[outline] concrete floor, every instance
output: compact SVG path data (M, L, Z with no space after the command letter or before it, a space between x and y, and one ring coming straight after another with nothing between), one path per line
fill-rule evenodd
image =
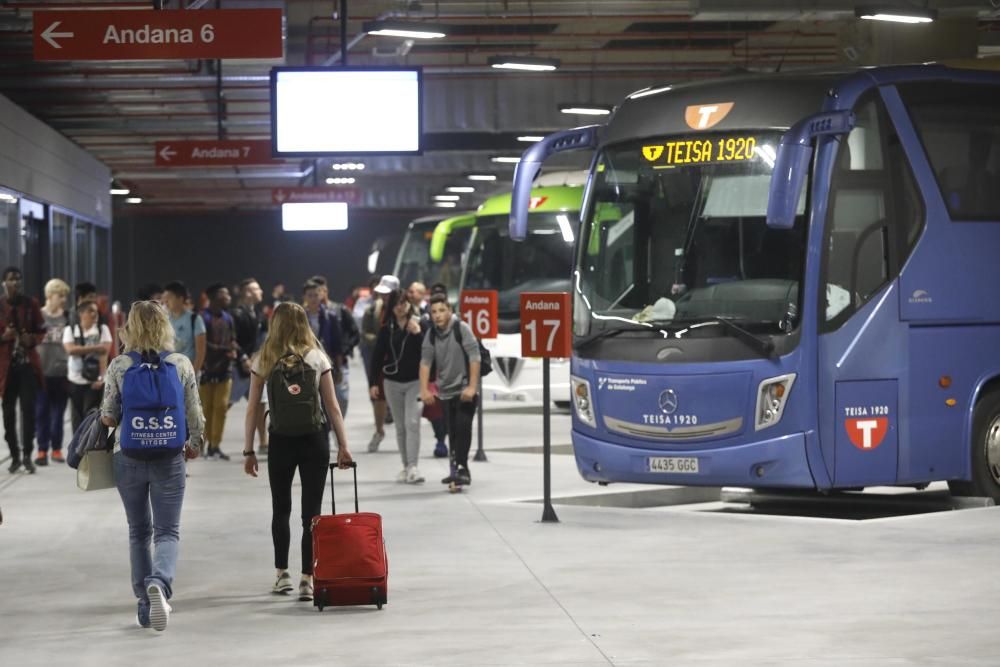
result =
M128 574L126 519L115 491L77 492L70 469L49 466L33 476L0 477L0 501L6 522L0 528L0 667L111 665L490 665L1000 665L999 508L894 517L870 521L715 513L719 503L639 509L556 504L561 524L539 524L541 493L541 456L533 452L503 452L541 445L541 410L526 405L486 412L488 462L473 465L474 485L461 495L449 495L438 482L447 465L430 457L433 441L425 424L422 469L430 481L419 487L393 483L400 462L391 433L377 454L365 453L371 418L360 381L354 383L348 428L360 470L361 509L383 514L390 562L390 603L381 611L365 607L316 610L310 604L268 594L273 581L267 478L249 479L240 470L242 407L229 413L225 450L236 455L231 462L192 462L182 521L181 554L169 627L164 633L136 628ZM649 487L588 485L577 476L571 455L554 456L554 495L619 494ZM554 443L568 444L569 416L559 414L553 423ZM291 564L298 563L298 533L293 524ZM338 487L338 501L347 507L350 484Z

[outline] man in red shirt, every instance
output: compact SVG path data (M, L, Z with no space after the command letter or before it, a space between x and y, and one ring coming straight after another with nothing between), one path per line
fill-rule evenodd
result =
M41 343L45 335L44 321L37 300L21 294L22 274L18 267L8 267L3 272L2 279L3 289L0 297L0 387L5 435L11 454L10 474L16 473L22 465L28 473L35 473L35 466L31 457L34 443L35 403L37 392L44 382L37 346ZM20 448L18 443L16 405L19 400L21 411L21 435Z

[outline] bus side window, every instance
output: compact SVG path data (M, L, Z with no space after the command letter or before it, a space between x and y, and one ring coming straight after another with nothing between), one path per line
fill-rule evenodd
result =
M823 280L826 302L823 331L834 331L855 311L871 299L878 290L894 278L917 237L923 220L919 202L915 202L916 188L894 131L875 94L867 93L855 108L857 124L845 140L841 140L832 180L823 263Z

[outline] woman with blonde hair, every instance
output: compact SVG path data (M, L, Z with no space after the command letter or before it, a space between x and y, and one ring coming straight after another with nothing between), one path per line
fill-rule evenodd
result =
M68 359L63 343L63 333L71 321L65 307L70 291L69 284L57 278L53 278L44 285L45 304L41 309L46 331L45 337L38 347L44 379L44 386L36 397L35 414L35 428L38 451L35 464L39 466L48 465L48 453L51 448L52 461L61 463L65 460L62 453L64 430L64 417L69 397L69 389L67 377Z
M137 624L161 631L165 629L171 608L167 601L171 597L178 553L179 523L185 488L185 460L197 456L204 429L204 419L199 398L197 378L190 361L185 355L173 352L173 330L164 308L152 300L133 303L125 326L119 333L125 354L116 357L107 368L101 414L104 425L114 426L122 422L123 410L131 410L131 386L126 387L125 374L137 364L131 376L146 371L157 374L175 372L180 383L173 386L183 393L185 424L177 424L173 433L183 444L183 456L178 450L152 446L139 453L130 444L130 430L145 428L152 434L158 426L151 417L141 424L143 417L132 417L118 429L114 457L115 481L128 518L132 587L138 601ZM167 415L161 419L165 428L175 428ZM151 445L161 444L160 440L149 439ZM150 554L150 538L155 546ZM186 426L186 439L180 429ZM180 406L172 406L178 413Z
M249 403L245 421L245 473L257 477L258 465L254 448L254 437L263 393L266 385L270 420L269 428L268 471L272 501L272 535L277 579L272 589L274 594L287 594L294 589L288 569L288 557L291 537L289 523L292 506L292 481L298 468L301 485L301 515L303 531L301 541L302 574L299 586L299 600L311 601L313 597L311 520L320 514L330 458L328 431L332 427L338 444L337 465L344 469L353 461L348 448L342 413L336 399L331 362L311 329L305 308L292 302L283 302L276 306L270 322L268 336L252 363Z

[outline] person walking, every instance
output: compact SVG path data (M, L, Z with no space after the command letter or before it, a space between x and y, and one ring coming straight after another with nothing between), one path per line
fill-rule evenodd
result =
M435 458L448 458L448 449L446 443L447 429L442 406L438 403L428 406L424 406L423 416L431 423L436 442L433 454ZM428 329L431 321L430 316L429 302L426 298L427 290L423 283L418 281L411 284L407 290L407 295L411 303L417 310L422 322L427 324ZM431 294L440 293L447 297L447 290L442 284L436 284L432 287ZM437 389L432 381L430 388L433 393Z
M172 351L174 335L166 311L154 301L132 303L125 328L120 332L125 353L115 358L108 367L105 390L101 407L101 420L104 425L113 427L123 422L123 414L128 420L119 430L113 456L116 485L128 519L131 581L137 604L137 625L164 631L172 609L168 601L173 596L179 545L179 525L186 483L185 460L196 457L204 429L204 421L194 369L186 356ZM154 447L138 452L132 446L133 440L122 434L142 423L141 411L132 412L132 386L126 382L126 373L138 364L134 372L164 366L165 373L176 372L177 384L168 376L165 384L183 395L184 422L187 438L175 430L155 434L170 436L182 443L180 447ZM168 442L169 437L155 442Z
M21 294L22 274L18 267L11 266L4 269L2 276L3 289L0 298L0 355L0 388L5 436L11 455L10 474L16 473L23 465L27 473L34 473L36 469L31 457L34 442L35 404L38 391L44 382L38 348L45 335L44 320L37 300ZM21 412L21 438L19 444L17 430L17 405L19 401Z
M384 395L393 414L398 446L402 461L403 467L396 480L412 484L425 482L418 468L420 440L420 422L423 406L419 399L420 385L419 379L423 337L426 329L422 327L418 310L412 306L403 290L397 290L389 294L386 306L389 317L378 333L373 352L369 377L371 399L378 400L382 394L379 381L383 379Z
M399 288L399 280L394 276L388 275L376 280L372 286L372 294L371 301L366 307L361 320L361 347L366 373L370 373L372 367L371 358L377 336L384 320L385 304L388 295ZM366 449L371 453L376 452L385 435L384 424L391 423L388 406L384 398L384 394L380 392L378 399L372 399L375 429ZM369 376L369 386L372 378Z
M101 403L104 381L112 339L108 325L98 323L98 308L95 301L84 301L77 305L77 322L65 328L62 341L66 352L69 356L68 371L68 379L70 384L71 418L72 430L76 431L86 414Z
M425 404L432 405L439 399L444 407L452 471L441 483L465 485L471 484L471 476L468 466L468 454L471 446L472 424L477 405L477 391L481 360L478 342L469 326L455 316L446 296L436 292L431 299L431 317L434 325L428 332L423 341L420 371L420 395ZM431 368L436 368L436 396L430 389Z
M327 279L321 275L315 275L309 280L317 286L321 304L325 311L325 319L329 320L330 324L338 329L339 345L339 350L327 349L327 352L335 362L340 372L335 378L335 386L337 398L343 415L347 416L349 403L349 375L350 371L348 358L353 357L353 351L360 341L360 333L351 311L342 304L330 299Z
M231 301L229 290L220 282L206 288L209 305L202 313L206 331L206 357L204 369L200 379L200 392L206 423L207 458L228 461L230 457L222 451L221 447L232 384L232 366L238 355L233 318L228 311Z
M204 318L200 317L188 306L189 294L187 287L181 281L174 281L165 285L163 293L164 303L167 309L168 317L174 332L174 347L175 351L186 356L191 362L196 375L200 375L206 356L206 331Z
M249 402L244 425L245 473L257 478L259 467L254 446L257 419L266 385L271 419L269 429L270 440L267 467L272 503L272 537L277 578L272 588L274 594L286 594L294 590L288 568L288 559L291 537L289 523L292 507L292 483L297 469L301 485L301 518L302 522L300 600L308 601L313 599L312 519L321 513L330 455L327 430L332 427L338 444L337 461L339 467L346 468L353 461L348 447L344 421L335 394L331 361L313 332L305 310L297 304L287 302L276 305L265 342L253 361Z
M46 333L42 343L38 348L45 384L36 397L35 425L38 453L34 463L39 466L47 466L49 461L48 454L51 448L51 461L60 463L65 461L62 451L64 432L64 417L69 397L67 373L68 367L68 356L63 344L64 331L69 324L70 319L65 307L70 291L69 285L60 279L55 278L48 281L44 288L46 303L41 309Z

